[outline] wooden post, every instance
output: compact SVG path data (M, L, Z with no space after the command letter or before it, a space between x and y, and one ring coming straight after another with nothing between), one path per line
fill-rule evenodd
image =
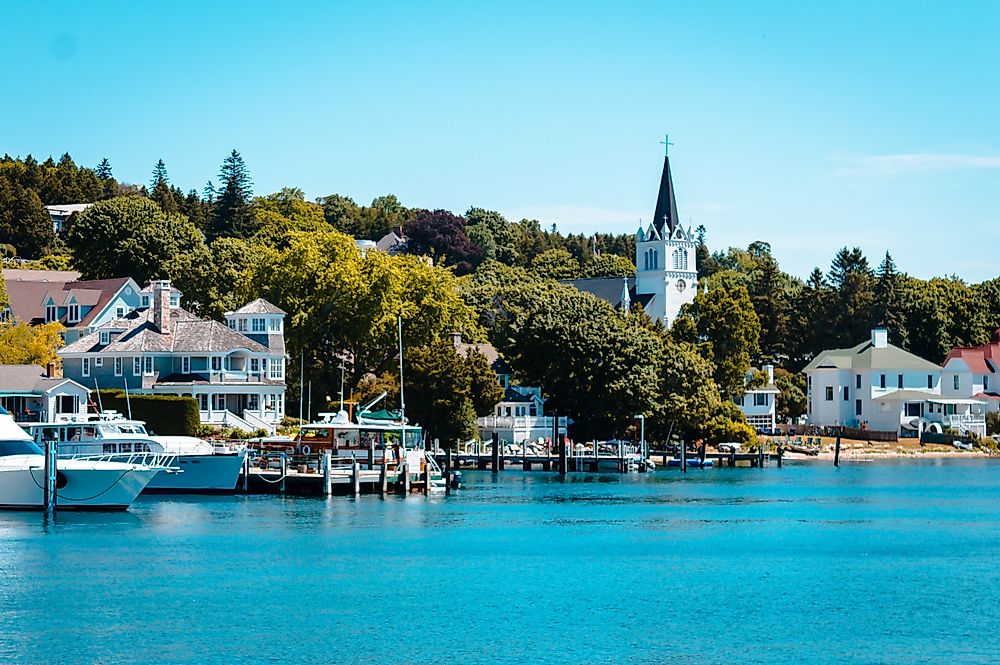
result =
M431 482L431 466L429 460L425 459L424 469L423 474L423 492L425 496L429 494L430 490ZM426 450L425 455L426 457Z
M360 466L356 458L352 458L352 490L354 495L357 496L360 494Z
M280 472L281 470L280 489L281 493L284 494L286 490L287 461L287 453L281 453L281 459Z
M387 462L384 456L380 469L379 492L379 496L384 498L387 492L388 479Z
M732 468L736 466L736 452L735 447L730 449L730 455L729 466Z
M491 469L494 474L498 473L501 467L500 466L499 435L497 432L493 432L492 437L492 465Z
M56 440L48 440L44 442L44 476L43 499L43 507L44 511L51 514L55 511L57 500L57 467Z
M777 448L777 467L782 469L783 448L780 444Z
M839 462L841 443L841 437L839 433L836 438L835 444L834 465L835 467L839 467Z
M446 497L451 494L452 484L452 449L450 448L446 451L445 462L445 470L444 475Z
M618 442L618 468L620 473L624 473L626 470L624 448L623 442L620 439Z
M374 440L369 441L367 469L374 469L375 457L375 445Z
M758 468L764 468L764 459L765 461L763 443L758 442Z
M557 448L559 457L558 464L558 471L561 476L565 476L567 472L567 449L565 437L560 435L557 440L558 440Z
M402 493L407 496L410 492L410 472L407 461L402 464L401 471L402 475L400 481L401 479L401 483Z
M242 480L243 490L246 495L248 492L248 484L250 465L250 458L247 450L243 461L243 476Z
M681 466L682 472L686 473L687 469L687 465L686 444L682 436L680 440L680 444Z
M325 450L322 454L322 469L324 485L324 496L330 496L332 493L332 454L330 450Z
M706 459L706 451L707 445L703 440L699 448L699 456L701 464L701 468L704 468L704 464Z

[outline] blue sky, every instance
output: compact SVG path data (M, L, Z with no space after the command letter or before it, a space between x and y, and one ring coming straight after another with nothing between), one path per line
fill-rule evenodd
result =
M874 265L888 249L901 269L921 277L953 273L974 282L1000 275L994 255L1000 239L1000 76L999 3L732 3L698 2L232 3L178 2L165 3L4 3L0 9L0 55L6 64L0 118L0 152L41 157L70 152L78 163L91 165L108 156L119 179L147 183L153 164L162 157L176 185L200 190L234 146L245 156L259 194L297 185L310 197L342 193L363 204L383 193L395 193L405 205L465 211L471 204L502 211L510 218L533 217L567 232L626 232L651 217L662 159L662 135L668 131L680 216L707 227L712 249L769 240L783 269L803 277L816 265L826 270L837 247L861 245Z

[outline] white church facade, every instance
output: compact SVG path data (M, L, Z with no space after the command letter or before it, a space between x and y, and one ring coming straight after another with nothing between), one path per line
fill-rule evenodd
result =
M665 326L671 326L679 314L682 305L693 301L697 288L696 241L692 228L684 228L678 216L669 157L665 155L659 190L652 223L639 227L636 237L636 276L632 278L598 278L567 281L581 290L589 292L606 300L616 307L628 309L635 302L640 302L651 319L662 321Z

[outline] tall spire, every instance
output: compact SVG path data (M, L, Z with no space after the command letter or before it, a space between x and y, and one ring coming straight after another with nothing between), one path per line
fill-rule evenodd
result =
M678 216L670 167L669 156L665 156L664 163L654 216L653 222L662 238L667 238L671 237L679 221Z

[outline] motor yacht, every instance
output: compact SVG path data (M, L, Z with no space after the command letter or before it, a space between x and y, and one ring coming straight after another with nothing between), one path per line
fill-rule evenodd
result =
M131 505L139 494L164 469L140 464L95 460L58 459L57 466L55 505L60 509L125 510ZM45 461L43 452L27 433L16 424L8 412L0 406L0 509L43 509L45 487Z

